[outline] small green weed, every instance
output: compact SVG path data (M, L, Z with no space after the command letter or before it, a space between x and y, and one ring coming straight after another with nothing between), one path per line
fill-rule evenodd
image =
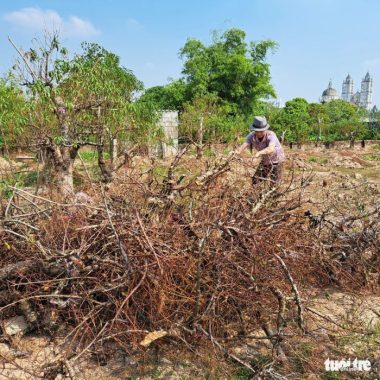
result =
M26 187L30 187L36 185L38 177L37 171L32 171L22 172L10 175L0 180L0 191L1 195L8 199L12 194L12 190L8 186L15 186L23 188Z
M244 367L239 367L232 377L231 380L248 380L252 378L252 373L249 369Z
M380 161L380 154L369 154L371 155L366 155L362 157L366 160L375 161Z
M209 148L205 149L204 149L203 153L205 157L214 157L216 154L214 150Z
M98 159L98 152L96 151L81 151L80 154L80 156L84 162L90 162L94 161ZM104 159L109 159L110 157L109 152L104 152Z
M338 372L326 372L323 379L326 380L338 380L342 379L341 374Z
M326 157L322 157L310 156L308 159L309 162L312 162L320 164L324 164L328 163L328 159Z
M380 337L380 323L378 323L369 329L366 335L358 334L353 334L340 337L337 337L336 342L336 346L343 352L349 347L353 355L360 357L370 357L378 348L378 344ZM352 326L347 325L348 328Z

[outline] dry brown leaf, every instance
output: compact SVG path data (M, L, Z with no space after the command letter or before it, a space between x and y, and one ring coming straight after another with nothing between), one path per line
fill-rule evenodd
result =
M157 330L159 331L154 331L147 334L144 339L140 342L140 345L147 347L154 341L167 335L168 334L166 331L162 330Z

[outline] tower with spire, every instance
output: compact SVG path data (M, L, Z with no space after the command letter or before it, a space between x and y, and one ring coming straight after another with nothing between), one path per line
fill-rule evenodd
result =
M361 83L361 87L360 91L354 92L354 85L352 77L348 74L342 85L342 90L341 99L352 103L362 108L369 110L372 108L373 81L373 79L368 71Z
M353 96L353 81L352 77L348 74L346 78L343 82L342 89L342 99L350 102Z
M368 110L371 108L372 104L372 92L373 80L368 71L361 83L360 104L359 102L360 107L364 108Z

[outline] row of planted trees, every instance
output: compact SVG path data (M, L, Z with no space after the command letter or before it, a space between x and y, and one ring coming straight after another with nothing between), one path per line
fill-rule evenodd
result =
M270 83L270 67L265 61L267 53L277 45L272 41L246 43L244 30L232 29L220 35L214 34L212 45L206 46L194 39L189 39L179 53L184 61L183 77L167 85L150 88L138 99L144 87L131 71L121 66L119 57L96 44L83 43L81 52L71 57L61 45L56 35L48 36L27 51L23 51L10 39L19 56L9 76L0 83L1 98L0 103L1 147L6 151L17 146L35 150L44 160L48 178L70 193L73 189L73 173L74 163L82 146L93 146L97 150L98 164L104 180L111 182L116 165L115 142L119 142L118 153L126 155L139 144L148 144L160 137L160 131L157 127L158 110L177 109L182 117L180 134L196 144L198 153L202 151L203 143L235 140L247 131L247 121L255 108L261 103L261 99L276 95ZM105 159L105 149L109 149L110 160Z
M268 40L246 43L245 32L238 29L230 29L220 35L215 33L211 44L207 46L197 39L188 39L180 53L183 63L182 75L179 79L170 81L167 85L152 87L145 91L140 100L142 102L152 103L163 109L177 109L181 115L181 135L191 139L198 147L209 141L214 143L218 141L224 142L233 141L246 134L254 115L265 115L273 129L287 142L351 140L361 138L374 139L379 137L380 133L379 123L380 113L371 113L351 103L340 100L336 100L325 104L309 103L304 98L296 98L287 102L283 108L273 106L275 91L270 82L270 66L266 60L270 52L276 50L277 45L274 41Z
M379 119L379 114L370 112L351 103L341 100L334 100L330 102L322 104L316 103L308 103L304 98L296 98L287 102L284 108L276 108L268 104L264 112L268 118L272 127L286 140L290 142L302 142L306 141L327 142L346 140L354 141L356 139L377 139L380 135L380 130L376 125L376 119Z
M211 44L207 46L195 39L188 39L180 52L183 63L182 76L166 85L152 87L143 92L143 85L131 71L121 66L119 57L96 44L82 43L82 52L70 57L66 49L62 47L56 35L48 36L35 47L25 52L10 41L19 54L19 58L7 79L0 82L0 143L3 150L21 146L33 149L43 156L50 179L69 192L73 191L73 172L74 162L81 148L92 145L97 151L98 163L104 181L112 181L115 169L119 166L118 155L128 156L138 144L149 144L160 137L160 131L157 127L158 110L177 110L180 114L180 136L195 144L199 156L206 143L235 142L245 135L254 115L266 115L271 126L283 140L290 142L315 141L332 141L345 139L376 138L379 129L368 127L367 112L350 103L338 100L323 104L309 104L304 98L297 98L287 102L284 108L275 107L270 101L276 94L270 82L270 66L267 62L267 55L278 47L274 41L268 40L247 43L245 32L239 29L230 29L221 34L215 33ZM109 150L110 160L106 160L105 150ZM378 115L371 115L373 119L380 119Z
M121 142L123 146L117 151L126 155L140 141L147 143L159 133L156 127L156 120L158 115L150 105L134 102L137 92L142 90L142 84L131 71L120 65L119 57L96 44L83 43L81 53L69 58L66 48L61 47L56 34L45 39L37 48L23 51L10 40L19 54L19 58L7 79L0 82L0 117L1 143L4 150L8 151L15 147L25 147L33 150L43 157L50 180L54 181L64 193L71 193L73 189L73 178L74 162L81 148L87 146L93 146L97 150L98 164L104 180L110 181L117 166L116 141ZM110 150L111 161L105 159L105 149Z
M368 111L348 102L341 100L335 100L325 104L309 103L304 98L296 98L287 102L283 108L276 107L271 103L258 103L252 113L248 114L232 115L227 112L225 106L221 106L218 99L212 95L195 98L192 102L185 103L181 116L181 136L191 137L197 148L208 142L214 143L219 142L234 142L249 132L249 127L255 115L265 115L270 125L271 129L275 131L281 140L290 144L311 141L317 143L330 143L337 141L349 140L352 145L356 139L380 139L380 130L377 120L380 120L380 115Z

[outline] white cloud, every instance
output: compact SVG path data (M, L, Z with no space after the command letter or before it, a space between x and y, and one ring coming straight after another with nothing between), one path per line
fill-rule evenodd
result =
M127 26L133 28L141 28L143 25L137 20L133 18L128 18L126 22Z
M88 37L96 35L100 33L90 21L84 20L76 16L71 16L66 20L53 10L44 10L37 8L22 8L22 9L4 14L3 18L16 27L24 28L25 30L34 31L43 31L45 30L49 32L57 31L66 36Z
M68 29L67 34L85 36L83 37L97 35L101 32L95 28L91 22L82 19L76 16L70 16L69 20L66 24L66 25Z

